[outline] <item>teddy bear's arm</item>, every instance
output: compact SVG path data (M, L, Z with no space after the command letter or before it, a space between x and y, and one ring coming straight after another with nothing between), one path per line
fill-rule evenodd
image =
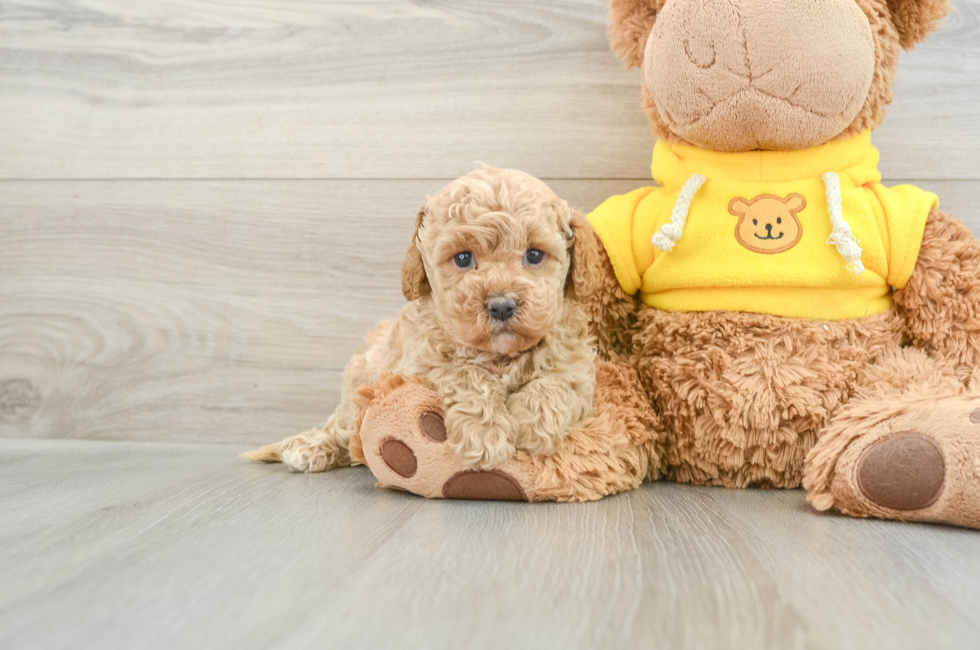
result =
M599 355L603 358L609 358L611 354L621 354L630 351L632 332L636 318L637 300L624 291L616 277L612 264L598 235L587 224L577 235L573 274L576 298L583 306L588 317L590 332L596 338Z
M929 216L925 228L919 256L913 274L907 285L895 293L895 301L916 346L940 354L970 368L980 368L980 242L962 222L935 208Z

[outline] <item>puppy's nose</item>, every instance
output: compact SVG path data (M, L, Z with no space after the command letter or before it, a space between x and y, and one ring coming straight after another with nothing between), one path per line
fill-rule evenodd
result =
M765 227L767 231L767 232L771 233L773 227L772 224L766 224Z
M512 318L516 310L516 300L506 297L493 297L486 304L487 309L493 320L502 322Z

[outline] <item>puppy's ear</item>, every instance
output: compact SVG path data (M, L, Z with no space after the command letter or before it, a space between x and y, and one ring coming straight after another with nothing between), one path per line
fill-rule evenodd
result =
M608 33L612 49L628 68L641 67L643 63L646 45L659 11L666 0L611 0L610 7Z
M405 298L409 301L414 301L431 292L431 288L427 278L420 248L419 231L422 226L426 211L424 206L419 211L416 217L415 230L402 267L402 288Z
M571 249L570 253L571 261L565 287L566 297L583 302L587 302L594 288L600 285L603 273L602 262L604 254L601 243L584 215L572 209L569 223L571 234Z
M923 41L933 32L938 30L940 21L946 16L950 9L950 0L887 0L893 23L898 31L900 38L900 45L907 50L911 49L917 44Z

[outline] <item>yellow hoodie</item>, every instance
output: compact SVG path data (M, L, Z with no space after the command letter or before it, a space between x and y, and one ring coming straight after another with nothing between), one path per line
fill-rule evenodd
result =
M642 301L651 307L674 312L729 310L822 320L853 319L880 312L892 305L891 288L902 288L908 282L917 260L926 219L939 200L934 194L906 185L888 189L880 184L879 155L867 132L853 138L830 143L804 151L723 153L657 141L653 157L653 177L662 187L648 187L606 200L588 218L604 245L622 288L631 295L639 291Z

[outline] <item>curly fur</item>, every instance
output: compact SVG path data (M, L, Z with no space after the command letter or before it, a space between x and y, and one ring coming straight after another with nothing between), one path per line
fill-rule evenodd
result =
M895 294L895 301L916 346L933 350L957 363L960 367L961 379L968 380L974 369L980 366L980 312L976 298L980 293L980 243L963 223L938 210L930 216L926 226L916 272L906 287Z
M819 434L856 389L861 368L901 342L901 325L891 312L861 320L822 323L756 314L727 312L671 313L642 308L634 335L632 360L669 433L664 442L668 478L681 482L740 487L754 486L795 487L801 483L805 453L815 444Z
M949 13L951 6L950 0L887 0L892 19L900 35L900 45L907 50L912 49L915 45L923 41L932 33L938 30L939 22Z
M366 352L353 356L345 371L341 404L323 427L249 453L246 458L269 461L280 459L295 471L316 472L364 460L355 438L351 457L351 440L359 419L358 403L370 402L370 395L357 393L360 385L377 382L386 372L421 376L436 389L446 408L445 420L451 446L469 464L482 467L498 464L519 449L547 454L591 413L595 384L594 353L583 309L572 297L576 292L576 276L585 279L587 267L573 265L576 232L588 229L583 218L569 209L544 183L520 171L484 168L459 179L431 197L416 217L416 231L403 264L403 291L410 301L393 320L380 322L368 336ZM505 322L496 321L488 315L488 300L501 296L516 301L516 314ZM463 270L453 262L455 254L470 250L475 262ZM545 252L544 262L531 265L524 260L525 252L532 247Z
M597 369L596 409L594 414L580 430L559 443L552 455L530 457L528 461L536 478L528 490L531 500L538 501L581 502L636 488L645 480L656 480L662 472L660 445L661 424L632 368L612 363L598 362Z
M625 294L621 288L601 241L583 219L576 234L575 252L571 275L575 298L582 306L589 323L590 334L596 339L599 353L604 359L627 353L631 347L631 338L636 316L637 299Z

